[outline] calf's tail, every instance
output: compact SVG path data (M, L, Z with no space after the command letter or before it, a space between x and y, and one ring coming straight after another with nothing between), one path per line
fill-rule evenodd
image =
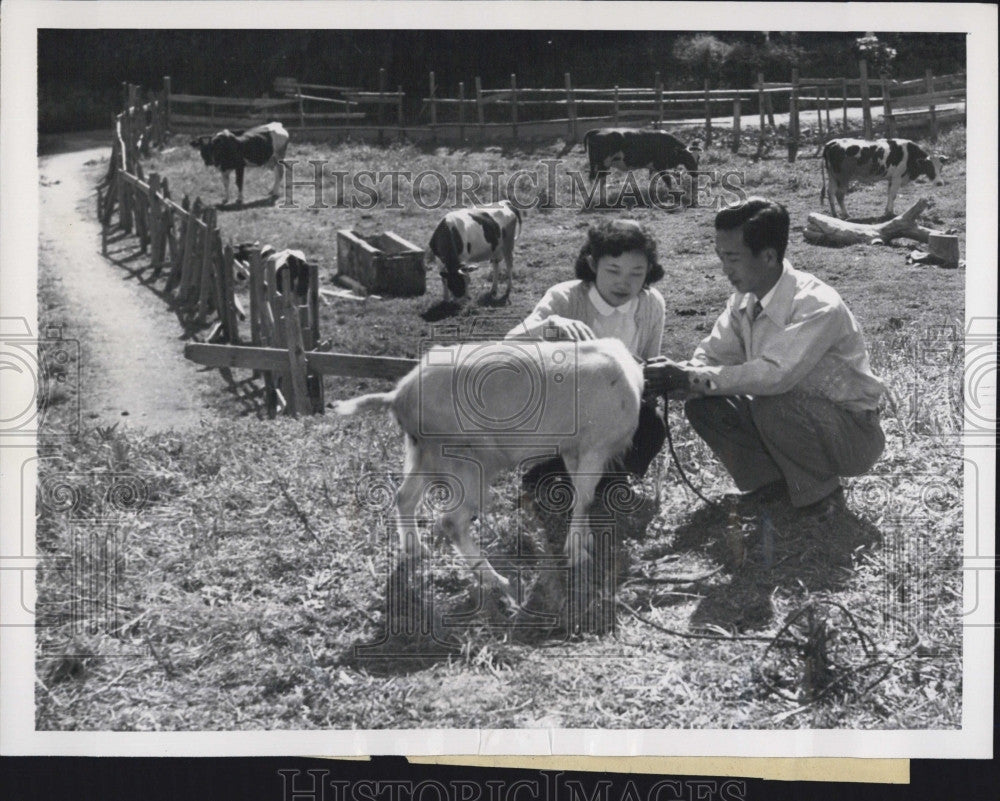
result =
M389 392L368 394L344 401L339 401L334 404L334 411L338 414L344 416L350 416L360 412L364 412L389 408L394 400L396 395L395 390Z
M820 204L822 205L825 199L826 195L826 164L825 153L821 161L821 172L822 180L820 200Z

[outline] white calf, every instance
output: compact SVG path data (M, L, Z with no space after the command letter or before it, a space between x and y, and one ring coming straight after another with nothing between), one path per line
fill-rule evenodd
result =
M446 480L455 500L436 522L474 570L482 567L487 581L510 596L508 580L497 573L467 534L472 519L486 504L489 486L498 473L534 458L561 454L575 487L575 501L565 550L578 570L587 557L583 539L587 524L587 511L607 462L627 449L636 430L643 383L643 369L618 339L601 339L583 342L485 342L433 348L391 392L367 395L336 404L335 409L342 416L373 409L391 408L405 436L404 479L395 497L401 557L415 556L419 545L416 508L430 485Z

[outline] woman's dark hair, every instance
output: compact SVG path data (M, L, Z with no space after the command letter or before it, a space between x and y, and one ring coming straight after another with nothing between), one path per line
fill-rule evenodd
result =
M765 248L774 247L779 264L783 261L788 242L790 223L787 209L779 203L760 197L750 197L738 205L722 209L715 218L715 229L729 231L742 227L743 232L742 240L755 257Z
M581 249L575 264L575 275L583 281L593 282L596 278L594 266L604 256L619 257L623 252L639 251L645 254L648 264L648 268L644 286L648 286L664 277L664 271L657 259L657 251L656 242L646 229L636 221L624 219L605 221L588 229L587 241Z

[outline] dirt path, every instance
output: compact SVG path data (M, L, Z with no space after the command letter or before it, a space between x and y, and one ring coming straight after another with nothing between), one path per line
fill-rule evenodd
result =
M153 430L184 429L196 423L200 417L210 413L223 383L217 374L206 372L184 358L180 322L165 302L132 271L144 261L113 263L100 254L100 227L96 220L94 185L99 172L94 162L109 158L109 147L87 148L40 157L39 264L40 313L47 322L63 324L63 336L80 340L80 387L83 422L88 425L120 422Z

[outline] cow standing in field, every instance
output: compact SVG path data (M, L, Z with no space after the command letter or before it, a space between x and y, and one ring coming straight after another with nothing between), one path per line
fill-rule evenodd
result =
M498 473L532 459L552 455L554 447L563 458L575 489L571 525L564 549L578 571L589 559L583 538L587 525L587 511L607 463L628 448L638 424L644 371L620 340L608 338L581 342L482 342L432 348L391 392L367 395L335 404L335 411L342 416L375 409L391 409L405 436L404 479L396 494L396 510L402 560L415 557L420 546L416 509L429 485L446 481L456 502L436 522L437 531L445 533L474 570L482 569L486 582L510 596L509 580L497 573L468 534L470 523L488 501L490 484Z
M820 202L827 196L833 216L838 216L833 204L835 197L844 219L849 218L843 200L851 180L872 183L884 179L888 181L888 197L885 213L886 218L894 217L894 202L900 187L923 175L939 186L943 185L942 166L948 159L942 155L929 154L914 142L903 139L880 139L872 141L845 138L831 140L823 147L821 168L823 177ZM829 194L827 195L827 177L829 177Z
M231 131L227 129L215 134L198 137L190 142L191 146L199 150L205 165L218 167L222 174L224 189L224 204L228 204L230 195L229 186L231 172L235 170L239 205L243 205L243 184L244 170L247 165L274 167L274 181L269 196L274 198L278 197L284 170L281 161L285 158L289 137L288 132L280 122L272 122L243 131Z
M504 200L494 205L459 210L447 213L433 232L429 245L431 255L444 265L441 273L445 300L465 298L468 287L468 273L462 269L465 264L490 261L492 269L491 295L496 296L501 258L506 264L506 289L504 300L509 298L512 283L513 249L521 227L521 213L510 201Z
M623 128L590 129L585 135L584 142L589 161L589 177L592 182L596 179L604 182L612 167L625 171L647 168L651 175L683 167L691 173L697 170L700 151L693 146L689 148L680 140L667 132L658 130L639 130Z

